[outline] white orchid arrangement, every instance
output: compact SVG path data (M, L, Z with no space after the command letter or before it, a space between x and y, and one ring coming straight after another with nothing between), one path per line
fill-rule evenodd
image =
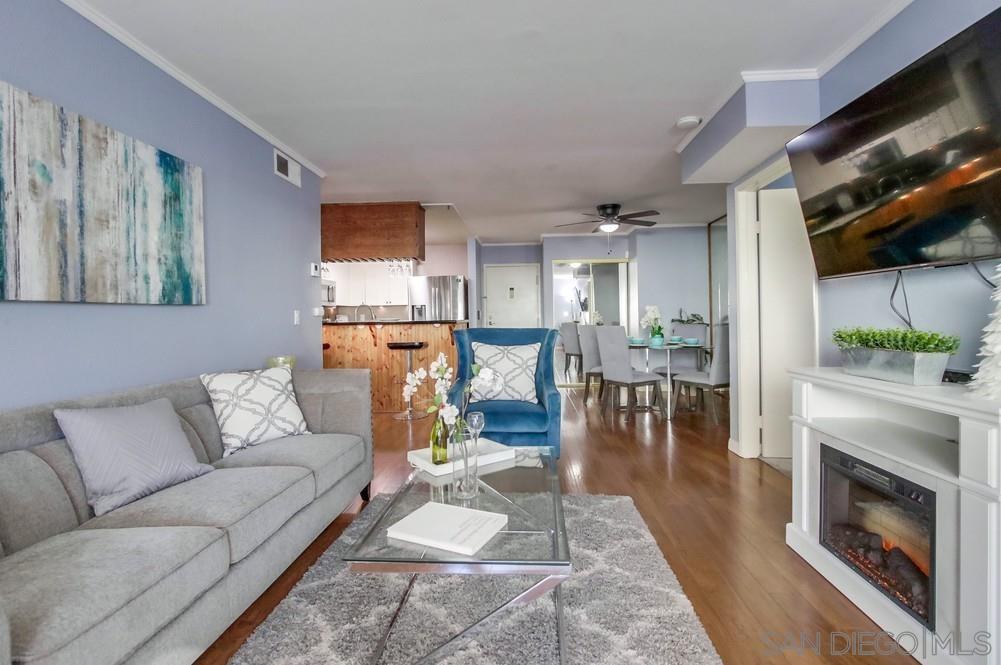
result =
M426 408L428 413L437 413L446 426L453 427L463 419L469 402L469 396L474 390L481 394L488 394L496 390L502 381L501 375L494 370L474 364L472 368L473 376L463 389L463 401L461 413L459 407L448 402L448 396L453 384L453 369L449 366L447 356L442 351L427 369L421 368L407 374L403 390L403 398L408 401L415 395L419 387L429 378L435 380L433 403Z
M645 308L645 313L640 322L641 327L650 328L650 332L651 336L663 336L663 327L661 314L658 305L647 305Z

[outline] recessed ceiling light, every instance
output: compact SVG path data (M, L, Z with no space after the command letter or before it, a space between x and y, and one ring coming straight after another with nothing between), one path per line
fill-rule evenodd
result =
M680 117L676 124L679 129L686 130L690 130L699 126L703 121L701 117L692 115Z
M571 262L569 265L572 269L576 269L581 267L582 264L579 262Z
M599 225L599 229L604 232L609 233L615 232L619 228L619 224L617 222L607 221Z

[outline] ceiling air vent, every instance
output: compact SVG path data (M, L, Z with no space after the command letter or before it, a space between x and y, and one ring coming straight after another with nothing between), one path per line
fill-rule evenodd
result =
M276 175L298 187L301 187L301 165L277 149L274 149L274 171Z

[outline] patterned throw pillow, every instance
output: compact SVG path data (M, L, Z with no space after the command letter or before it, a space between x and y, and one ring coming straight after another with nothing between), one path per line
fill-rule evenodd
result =
M262 370L243 372L203 374L200 378L212 401L213 407L221 432L225 457L246 447L287 436L309 434L306 423L293 389L291 369L286 366Z
M474 389L469 401L502 400L511 400L538 403L535 382L536 370L541 343L508 346L473 342L472 346L474 357L474 362L482 367L488 367L499 373L503 378L503 383L488 394L484 394Z

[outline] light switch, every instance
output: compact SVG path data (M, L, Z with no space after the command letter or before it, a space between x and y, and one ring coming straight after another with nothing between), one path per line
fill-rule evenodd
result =
M301 320L300 311L298 308L293 311L293 325L296 326L300 325Z
M310 263L310 277L320 277L321 273L320 263Z

